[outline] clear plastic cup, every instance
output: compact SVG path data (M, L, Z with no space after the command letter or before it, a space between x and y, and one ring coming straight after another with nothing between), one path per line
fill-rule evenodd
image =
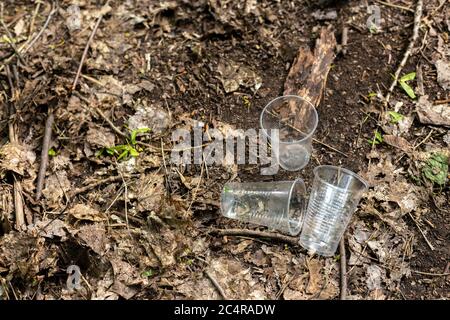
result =
M230 218L261 225L292 235L298 235L300 231L306 206L306 190L303 180L299 179L293 181L259 182L240 183L234 182L225 184L221 196L221 208L223 216Z
M277 98L268 103L262 112L260 118L260 124L263 131L266 136L271 140L271 131L275 129L278 130L278 148L273 149L280 166L284 169L290 171L294 171L302 169L308 164L312 150L312 137L317 127L318 121L318 116L316 110L312 104L304 98L293 95L285 95ZM272 142L272 146L277 145Z
M334 166L325 165L314 168L314 180L304 221L299 243L303 247L312 253L316 253L323 256L333 256L349 222L363 194L368 188L367 182L356 174L349 170Z

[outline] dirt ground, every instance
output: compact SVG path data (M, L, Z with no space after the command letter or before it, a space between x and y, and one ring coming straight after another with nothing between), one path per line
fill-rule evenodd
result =
M412 98L397 84L386 107L383 100L412 37L416 1L336 1L318 5L311 1L184 1L89 1L60 1L56 3L4 0L0 47L1 108L0 113L0 299L221 299L221 291L230 299L340 299L340 252L330 259L308 254L303 248L265 238L238 236L217 236L214 230L235 228L268 231L263 227L226 219L220 213L220 192L227 181L274 181L302 177L310 190L314 167L321 164L339 165L360 174L371 184L345 234L348 299L449 299L450 235L450 196L448 178L450 135L449 93L450 83L450 7L445 0L425 1L418 38L400 76L416 72L414 79L406 81L417 97ZM348 43L336 53L318 110L319 120L311 162L299 172L280 171L275 176L261 176L259 165L173 165L170 161L173 130L181 128L191 130L201 122L205 131L259 128L259 113L269 101L283 94L284 81L300 47L313 47L322 27L331 26L340 45L344 28L348 29ZM46 122L49 115L54 116L48 162L41 198L36 196ZM79 267L82 275L78 290L69 290L67 269L73 264ZM85 47L101 16L76 85L72 89ZM381 19L371 26L367 24L378 7ZM22 211L25 223L17 223Z

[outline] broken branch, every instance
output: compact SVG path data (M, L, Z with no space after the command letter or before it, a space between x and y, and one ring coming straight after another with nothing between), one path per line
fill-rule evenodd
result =
M411 54L416 42L419 35L419 29L422 17L423 5L423 0L417 0L417 3L415 13L413 33L410 40L408 47L404 54L403 58L394 75L394 79L388 91L384 100L384 106L386 107L388 104L392 93L398 82L398 80L403 68L406 64Z
M286 243L294 246L298 246L298 241L297 237L288 236L275 233L258 231L254 230L236 229L215 229L210 232L219 236L244 236L254 238L264 238Z
M102 20L104 15L100 14L92 31L86 45L84 50L80 61L78 70L72 86L72 92L76 88L79 78L80 77L82 68L92 41L96 33L100 23ZM110 0L108 0L104 6L108 5L109 1Z

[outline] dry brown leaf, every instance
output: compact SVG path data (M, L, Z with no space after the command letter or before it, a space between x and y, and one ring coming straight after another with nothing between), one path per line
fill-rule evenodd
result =
M79 239L81 239L84 244L90 248L96 253L100 255L104 255L106 248L106 241L107 243L106 231L103 224L92 224L86 225L81 226L76 234Z
M140 276L139 271L133 266L127 262L121 260L115 257L110 257L109 260L113 268L114 276L114 284L111 289L111 290L119 295L125 299L130 299L138 292L134 285L140 284L144 281Z
M35 221L35 226L38 230L40 236L52 239L56 237L60 238L60 241L65 241L67 238L67 230L68 226L61 220L57 219L52 220L50 219L44 219L36 222Z
M259 89L262 85L262 81L261 77L257 75L254 71L244 66L232 61L220 62L217 69L220 75L219 80L221 81L225 91L227 93L233 92L238 90L240 86L248 87L255 91Z
M109 129L102 127L90 126L87 133L86 137L86 141L91 145L97 147L106 147L104 148L113 147L115 144L115 136L113 132Z
M45 183L45 187L42 192L43 196L46 198L48 206L54 207L59 205L65 194L67 194L71 188L71 184L67 176L67 172L63 170L59 170L47 177Z
M426 124L450 126L450 109L449 104L432 105L434 104L428 100L428 94L419 98L418 102L416 103L416 107L420 122Z
M90 221L95 222L100 222L106 220L106 218L104 214L99 212L99 211L87 205L81 204L76 204L75 206L71 208L68 212L71 216L78 220Z
M36 159L35 153L28 149L23 145L15 143L7 143L0 148L0 171L12 171L18 174L23 175L28 170L32 167Z
M321 266L322 268L320 261L317 259L309 259L311 260L307 260L307 264L309 272L309 280L308 284L306 288L306 293L311 294L316 294L322 289L322 285L323 281L321 273Z
M238 261L230 258L220 257L209 262L208 270L211 274L221 286L228 298L233 299L264 299L267 297L264 289L261 284L252 278L251 270Z
M384 135L383 138L384 142L385 142L390 145L401 150L406 153L408 153L412 152L413 147L412 146L407 140L401 137L393 135Z
M129 193L128 195L129 199L137 199L137 204L136 209L140 212L148 211L149 212L153 211L159 213L161 206L162 200L165 194L164 182L164 178L162 174L154 173L149 174L141 174L138 181L130 187Z
M441 87L445 89L446 90L450 90L450 61L443 59L438 59L435 64L437 71L437 80Z

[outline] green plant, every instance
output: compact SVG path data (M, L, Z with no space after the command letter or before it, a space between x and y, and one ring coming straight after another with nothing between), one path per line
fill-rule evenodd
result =
M399 79L399 83L401 86L411 99L415 99L416 97L416 96L412 87L407 84L408 81L410 81L414 80L416 76L416 72L412 72L405 75Z
M402 120L404 117L403 115L394 111L389 111L388 113L391 118L391 123L395 124Z
M448 173L448 156L441 153L434 153L425 163L422 169L422 173L425 178L432 182L437 184L441 186L445 185L447 179Z
M140 133L146 133L150 131L150 129L148 128L138 128L140 129L136 129L131 132L130 139L132 145L136 145L137 141L136 140L137 135Z
M375 130L374 133L374 137L373 139L369 139L368 141L372 146L375 145L379 144L383 142L383 138L381 133L377 130Z
M54 157L52 156L56 156L57 152L52 148L51 147L48 151L48 155Z
M155 275L155 271L153 269L149 269L145 271L140 274L142 275L140 276L149 278Z
M141 129L132 130L129 139L127 139L127 143L125 144L104 148L97 152L97 156L101 156L105 153L112 156L117 156L117 160L126 159L131 156L132 157L139 157L139 152L136 146L137 144L137 135L140 133L145 133L151 130L148 128L139 128Z

